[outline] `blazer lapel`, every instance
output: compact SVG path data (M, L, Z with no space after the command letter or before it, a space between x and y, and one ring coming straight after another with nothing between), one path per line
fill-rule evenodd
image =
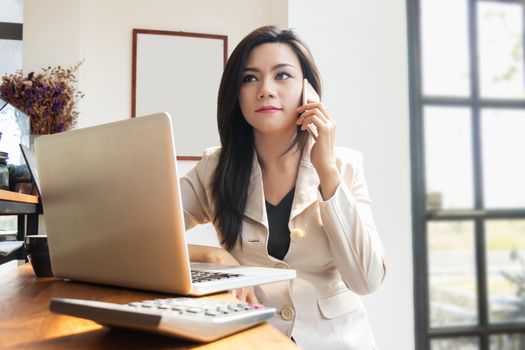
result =
M248 196L245 211L245 216L261 224L267 228L269 227L268 222L265 204L265 199L262 178L262 173L255 150L254 152L251 176L248 191Z
M309 136L303 151L302 157L300 162L298 174L296 182L296 187L289 222L290 222L298 215L313 203L318 200L318 190L320 182L318 175L310 159L311 150L314 144L313 138Z

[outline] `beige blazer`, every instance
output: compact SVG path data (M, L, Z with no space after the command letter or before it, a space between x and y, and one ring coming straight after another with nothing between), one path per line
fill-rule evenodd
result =
M371 293L379 287L385 275L384 250L372 216L366 182L364 177L362 155L357 151L347 148L336 148L337 164L343 180L332 197L325 201L321 197L317 173L310 160L311 143L309 142L302 155L289 222L291 240L289 250L282 262L268 254L267 245L269 233L261 171L255 155L242 230L243 248L238 243L230 253L243 265L289 268L297 270L297 278L290 282L283 282L255 287L256 296L264 304L278 309L278 315L271 319L270 323L295 340L300 347L306 349L375 349L375 341L368 323L366 311L358 295ZM180 182L187 229L212 220L213 203L209 184L218 160L220 148L212 148L205 151L201 160Z

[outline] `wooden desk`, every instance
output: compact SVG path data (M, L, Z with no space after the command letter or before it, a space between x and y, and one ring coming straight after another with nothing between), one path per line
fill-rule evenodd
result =
M266 323L209 344L201 344L163 336L132 331L106 328L87 320L51 313L48 308L51 297L59 297L93 299L111 302L124 303L168 296L164 294L145 292L74 282L67 282L54 278L35 278L30 265L26 264L19 267L0 272L0 349L229 349L299 349L294 343L272 326ZM211 298L225 299L232 298L231 294L224 293L211 296Z

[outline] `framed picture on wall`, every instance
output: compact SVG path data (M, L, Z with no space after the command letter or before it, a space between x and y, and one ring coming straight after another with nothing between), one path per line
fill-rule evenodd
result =
M161 112L168 112L172 117L174 136L179 160L198 160L206 147L220 145L216 119L217 97L221 77L227 58L227 36L222 35L143 29L133 29L132 78L132 117L136 117Z

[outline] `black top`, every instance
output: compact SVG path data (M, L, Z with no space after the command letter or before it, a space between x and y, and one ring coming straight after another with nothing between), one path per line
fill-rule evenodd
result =
M288 226L292 203L293 202L295 187L281 200L281 202L274 206L266 200L266 205L269 227L268 254L280 260L283 259L288 251L290 243L290 232Z

